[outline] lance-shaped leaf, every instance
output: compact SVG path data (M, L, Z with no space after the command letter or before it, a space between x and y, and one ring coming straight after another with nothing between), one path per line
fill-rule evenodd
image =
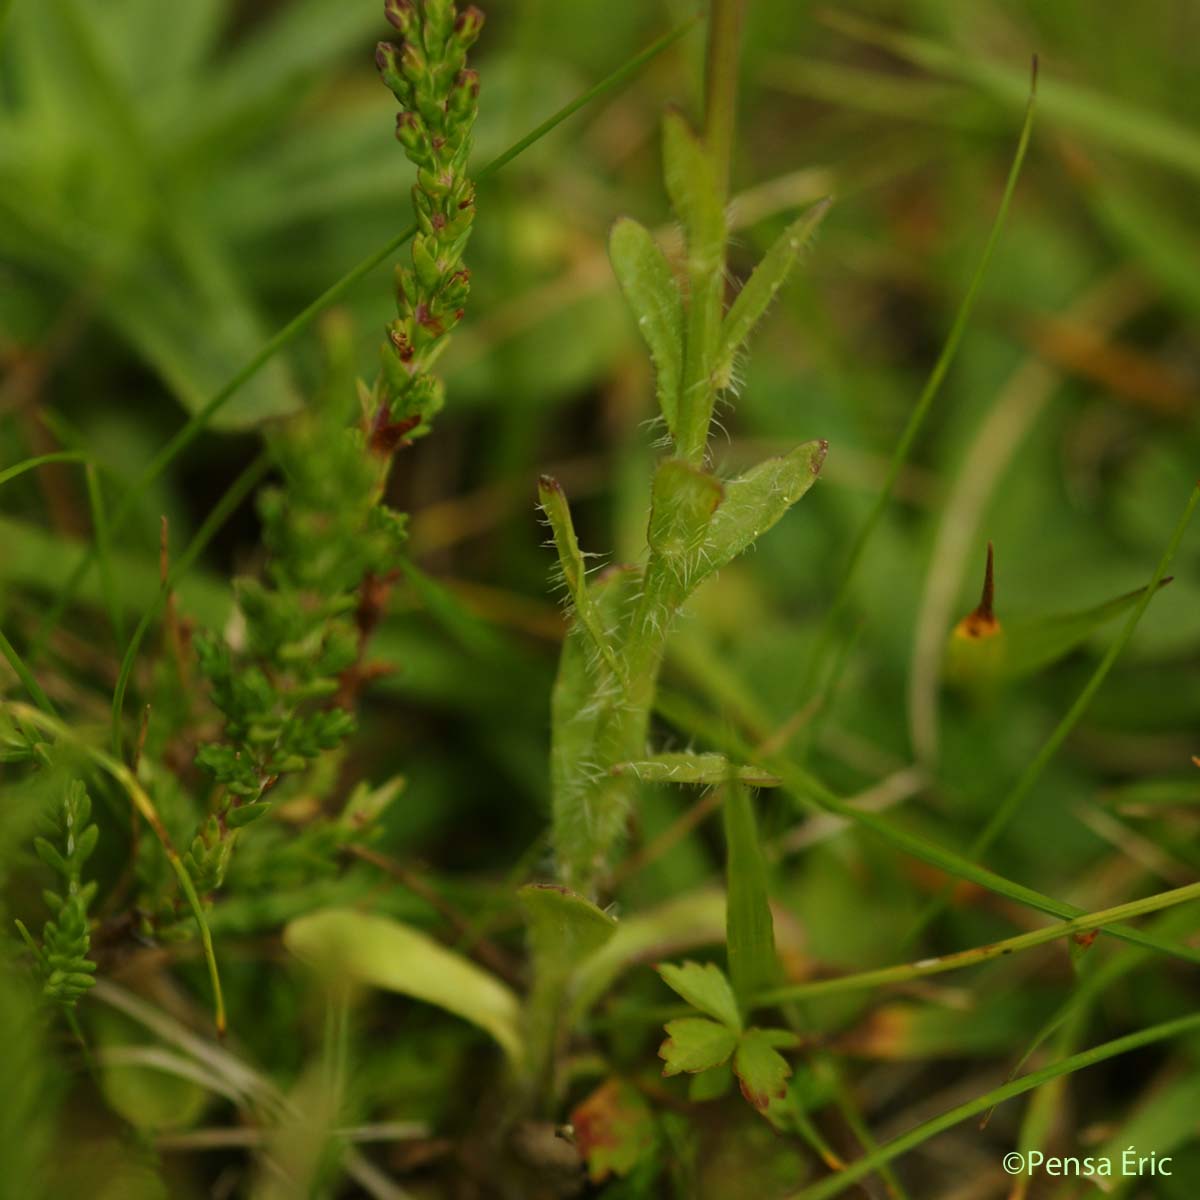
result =
M400 993L441 1008L473 1023L490 1034L514 1063L522 1060L524 1052L520 1031L520 1007L516 994L491 974L423 934L392 919L349 909L322 909L287 924L282 939L289 950L332 982L364 984Z
M700 964L689 961L681 965L661 964L658 968L659 974L668 985L689 1004L719 1021L736 1032L740 1032L742 1025L737 1001L726 975L714 964Z
M681 1018L667 1023L665 1027L668 1037L660 1046L658 1054L665 1062L663 1074L669 1077L683 1072L694 1073L708 1070L727 1061L737 1045L739 1034L727 1026L704 1018Z
M718 385L723 388L729 385L736 355L768 308L790 273L801 251L810 239L828 210L831 201L827 199L820 202L787 228L768 250L735 299L722 326L720 343L714 367Z
M785 1099L787 1092L787 1081L792 1073L791 1065L777 1051L776 1046L793 1047L799 1044L799 1038L785 1030L767 1030L752 1028L742 1036L734 1055L733 1068L739 1080L743 1095L758 1110L765 1113L773 1101Z
M724 783L732 778L753 787L774 787L780 784L779 778L757 767L734 765L724 756L718 753L664 753L647 759L618 764L611 769L613 774L629 774L646 783L663 783L717 785Z
M758 465L741 477L725 484L725 497L710 523L702 557L701 577L726 565L781 519L788 509L806 493L816 480L825 459L828 443L820 440L803 444L784 457L770 459Z
M674 211L688 234L689 256L693 263L708 264L719 262L726 234L724 211L718 196L713 169L704 146L680 113L671 110L664 117L663 142L665 183Z
M551 527L564 580L573 605L576 618L590 636L596 648L614 674L621 679L622 673L608 638L605 626L589 592L583 556L579 547L566 497L559 482L546 474L539 478L539 500Z
M658 404L669 431L674 435L683 367L683 302L678 284L662 252L649 231L635 220L624 218L616 223L610 236L610 257L619 285L635 317L639 329L649 349L655 366Z

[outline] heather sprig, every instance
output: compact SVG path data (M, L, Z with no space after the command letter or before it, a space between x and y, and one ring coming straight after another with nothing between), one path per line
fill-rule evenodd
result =
M382 349L382 372L376 388L375 442L386 452L401 438L428 433L430 420L443 404L443 386L430 370L446 344L446 336L461 319L469 291L469 273L462 261L474 217L475 187L466 170L480 87L477 72L466 68L466 54L479 35L485 17L474 5L459 13L451 0L386 0L385 15L405 39L399 44L379 42L375 59L382 77L401 105L395 134L418 171L412 197L418 228L411 247L412 266L396 269L397 318L388 327L388 339Z
M217 803L192 841L184 862L201 893L214 891L224 880L237 830L264 816L271 806L268 794L282 776L304 771L323 753L337 747L355 727L351 706L361 678L366 641L379 618L404 532L404 518L381 503L392 454L410 438L424 434L443 401L443 387L431 370L451 328L461 319L470 284L462 259L474 216L474 187L467 173L470 137L477 110L478 76L466 68L466 53L482 29L483 15L473 6L459 14L451 0L388 0L384 14L405 38L403 44L379 43L376 58L381 74L403 107L397 121L397 136L418 173L412 196L419 227L412 244L412 266L397 268L397 318L389 324L382 369L373 389L359 386L362 420L350 427L342 395L336 388L275 438L272 450L284 483L262 492L258 501L268 559L263 579L242 579L238 585L239 624L232 639L199 638L199 663L226 722L222 741L204 746L196 757L221 786Z
M57 817L57 844L44 837L35 838L34 845L39 858L62 879L62 888L44 890L43 897L53 916L44 923L40 948L21 922L16 922L23 938L32 949L43 977L43 992L49 998L71 1008L94 985L96 965L88 956L91 941L88 909L96 893L96 881L84 883L82 877L83 866L95 849L99 834L98 826L90 822L91 802L83 783L76 780L67 785Z
M349 704L366 634L375 620L376 582L392 569L404 535L404 520L378 500L386 464L369 452L367 432L345 424L344 407L327 397L275 439L272 449L284 482L260 493L259 508L268 558L263 578L243 578L237 586L239 620L232 641L209 636L196 639L200 665L226 723L222 741L204 746L196 757L222 787L221 797L190 845L184 863L202 894L221 886L237 830L262 817L269 809L268 793L281 776L303 771L323 752L336 748L355 726Z

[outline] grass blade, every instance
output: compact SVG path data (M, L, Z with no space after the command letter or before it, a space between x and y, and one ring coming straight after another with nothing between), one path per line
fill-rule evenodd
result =
M34 675L4 633L0 630L0 651L8 662L31 697L42 711L52 716L56 715L56 710Z
M116 643L118 647L124 642L124 627L116 591L108 523L101 485L95 467L90 462L84 467L93 529L97 551L102 591Z
M997 1088L921 1124L846 1167L843 1171L791 1196L787 1200L825 1200L838 1195L880 1167L942 1132L1006 1100L1023 1094L1049 1081L1154 1043L1200 1030L1200 1013L1161 1023L1081 1052Z
M87 462L87 456L81 452L71 451L60 451L33 457L22 461L0 472L0 485L42 465L53 463L78 462Z
M1025 116L1000 203L986 243L967 290L959 306L949 333L922 392L903 430L891 458L882 488L853 542L832 601L827 610L805 676L805 693L810 692L838 620L848 601L851 585L866 548L891 498L893 490L919 432L955 358L1005 223L1030 140L1037 99L1037 61L1034 57Z
M1200 140L1192 130L1159 115L1122 102L1109 95L1057 81L1049 81L1043 93L1045 112L1063 124L1074 127L1113 147L1137 154L1200 178ZM847 35L884 48L925 69L946 74L974 85L1011 104L1019 104L1025 96L1025 80L1020 70L964 53L963 49L940 46L928 40L904 34L858 17L828 10L827 23Z
M726 783L723 813L727 852L726 867L727 906L726 933L728 964L735 992L743 1006L760 990L776 982L778 969L772 917L767 890L767 867L762 852L753 804L749 792L732 774Z
M1178 905L1200 900L1200 882L1079 917L1010 938L935 958L828 979L777 988L758 994L754 999L755 1006L765 1006L875 988L966 968L1079 933L1100 929L1112 924Z

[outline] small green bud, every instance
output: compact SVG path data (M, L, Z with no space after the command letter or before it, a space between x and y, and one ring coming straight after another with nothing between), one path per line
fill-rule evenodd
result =
M411 86L401 73L399 49L392 42L380 41L376 48L375 60L377 68L383 81L402 103L408 103L411 96Z
M419 166L429 166L431 162L429 139L424 123L416 113L409 111L402 111L397 114L396 123L396 138L404 148L409 158Z
M384 10L386 19L405 37L411 36L416 28L417 22L417 14L412 0L385 0Z
M453 37L458 48L464 52L470 48L478 38L485 21L485 15L476 5L471 5L458 16L454 26Z
M456 128L465 121L473 121L476 112L479 93L479 74L470 68L460 71L447 100L447 116Z

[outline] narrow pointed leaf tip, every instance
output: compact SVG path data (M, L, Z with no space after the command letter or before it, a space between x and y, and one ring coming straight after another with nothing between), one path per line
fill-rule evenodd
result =
M714 515L709 528L705 559L705 574L721 569L750 546L764 533L776 524L784 515L815 483L827 456L828 442L821 439L801 445L784 457L769 459L725 485L725 499Z
M974 610L960 621L956 631L956 635L977 640L994 636L1001 632L1001 626L995 615L994 606L994 547L990 541L988 545L984 579L980 602Z
M811 239L832 204L832 197L827 197L816 204L786 229L772 245L737 295L722 326L720 343L715 362L716 381L719 388L727 388L731 381L736 357L787 279L801 252Z
M624 679L624 674L612 648L605 623L594 601L588 585L583 554L579 546L567 500L560 484L551 476L541 475L539 479L539 501L551 528L563 577L576 619L587 633L606 664L618 679Z

